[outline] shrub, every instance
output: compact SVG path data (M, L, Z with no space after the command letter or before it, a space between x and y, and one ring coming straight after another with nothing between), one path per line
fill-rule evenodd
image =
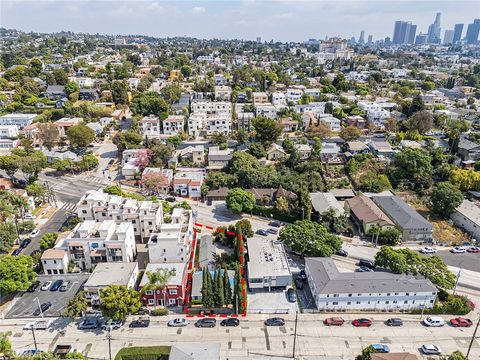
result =
M155 309L151 311L151 315L154 316L164 316L168 315L169 311L167 309L159 308L160 309Z
M171 348L170 346L151 346L149 347L133 347L123 348L119 351L115 357L115 360L168 360Z

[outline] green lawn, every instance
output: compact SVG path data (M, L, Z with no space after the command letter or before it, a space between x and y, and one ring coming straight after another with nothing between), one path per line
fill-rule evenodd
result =
M119 351L115 357L115 360L168 360L171 347L169 346L150 346L148 347L133 347L123 348Z

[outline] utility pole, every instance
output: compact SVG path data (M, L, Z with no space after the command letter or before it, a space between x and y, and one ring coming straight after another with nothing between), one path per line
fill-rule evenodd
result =
M455 296L456 290L459 280L461 273L461 268L458 272L455 284L453 291L453 296Z
M32 324L32 329L31 327L32 333L34 344L35 350L38 350L36 339L35 334L34 328L34 324Z
M296 347L297 328L298 318L298 309L296 312L295 321L294 332L293 349L293 359L295 359Z
M470 352L474 341L476 337L476 334L480 324L480 317L479 320L477 322L474 333L473 332L472 338L469 345L466 355L467 360L469 357Z
M109 360L112 360L111 347L111 328L109 327L107 338L108 340L109 356Z

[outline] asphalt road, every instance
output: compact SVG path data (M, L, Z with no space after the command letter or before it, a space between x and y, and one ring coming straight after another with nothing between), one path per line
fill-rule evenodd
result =
M459 268L473 271L480 272L480 253L474 253L454 254L447 250L442 250L436 254L441 257L447 265L453 266Z
M328 327L322 324L323 320L333 314L320 315L316 314L299 314L297 323L296 356L335 356L345 359L354 359L363 348L373 343L383 343L388 345L392 352L410 352L422 359L428 358L418 351L422 344L436 344L446 355L458 350L466 353L474 328L453 328L447 325L440 328L428 328L421 325L419 316L402 315L404 326L391 328L382 324L390 315L377 314L365 316L373 319L373 325L369 328L356 328L351 325L351 321L359 316L352 314L340 314L346 321L342 327ZM165 323L173 317L153 317L149 328L130 329L127 324L112 333L112 355L115 356L119 349L128 346L170 345L176 342L197 343L220 343L221 359L252 359L260 355L271 357L292 357L295 323L295 315L285 315L286 325L281 327L265 327L263 322L269 315L249 315L241 320L240 326L235 328L225 328L218 325L214 328L195 328L192 323L197 319L189 319L190 324L183 328L168 328ZM72 344L77 349L86 353L89 358L103 359L108 357L108 348L107 333L100 330L92 331L79 331L74 323L69 324L64 335L58 333L64 321L59 319L55 322L55 327L46 331L35 331L39 350L53 350L56 344ZM21 320L7 320L3 322L2 331L12 331L11 341L15 350L20 351L32 348L32 333L21 329L28 320ZM470 359L478 359L480 355L480 345L476 339L473 344Z

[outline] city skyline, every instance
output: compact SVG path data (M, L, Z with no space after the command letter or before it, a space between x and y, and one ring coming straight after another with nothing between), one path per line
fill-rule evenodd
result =
M427 33L428 27L433 21L437 12L442 13L441 26L443 35L445 30L454 28L455 24L463 23L467 26L474 21L475 8L480 10L480 6L474 1L449 2L417 1L341 1L333 3L325 1L259 1L255 0L235 1L187 1L181 2L159 1L125 1L119 2L105 1L101 2L83 1L7 1L1 3L1 22L3 27L36 32L55 32L66 31L120 35L147 35L159 37L186 36L200 38L214 38L255 40L259 36L265 41L303 41L310 38L322 39L326 37L339 36L345 38L357 37L363 29L366 36L372 35L374 41L388 37L392 37L395 21L410 21L417 26L417 33ZM341 26L347 22L349 26Z

